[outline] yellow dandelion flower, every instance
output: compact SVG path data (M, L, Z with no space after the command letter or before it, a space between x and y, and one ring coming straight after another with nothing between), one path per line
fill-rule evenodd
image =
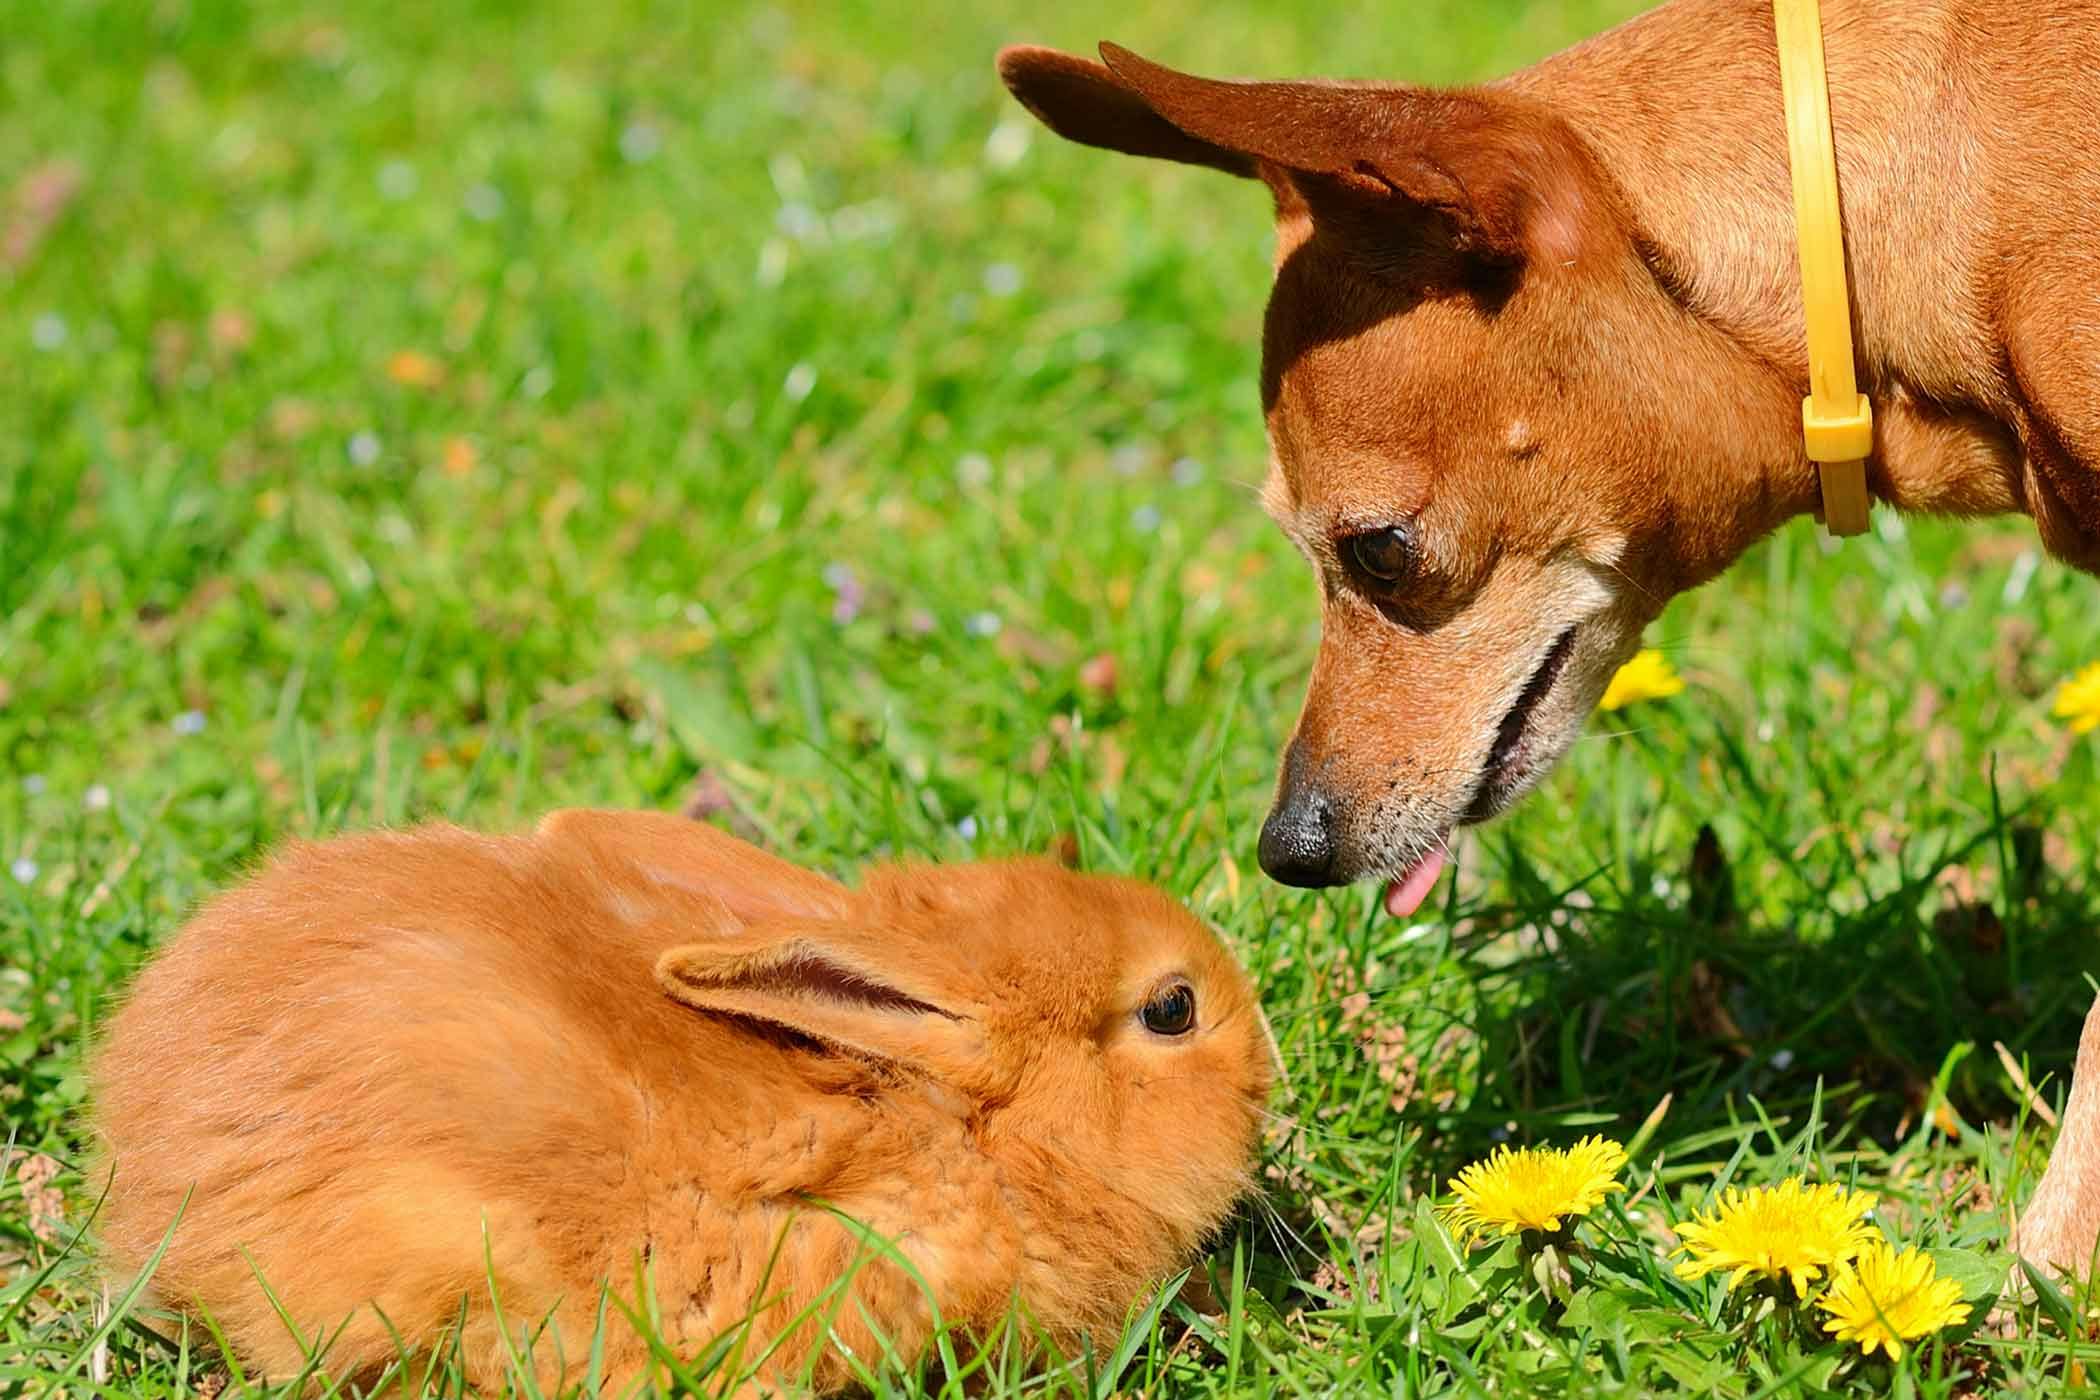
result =
M407 387L428 389L437 386L444 377L443 366L433 357L414 349L404 349L394 352L388 359L386 367L387 376L396 383Z
M1645 700L1669 698L1683 692L1686 684L1659 650L1642 649L1615 673L1599 703L1600 710L1611 711Z
M1894 1250L1885 1240L1876 1239L1864 1247L1855 1261L1837 1267L1830 1288L1816 1300L1816 1307L1830 1314L1823 1326L1840 1340L1857 1342L1867 1356L1879 1348L1893 1361L1901 1359L1904 1342L1967 1321L1971 1307L1960 1300L1960 1286L1955 1280L1939 1277L1933 1259L1917 1249Z
M2085 666L2059 688L2052 711L2054 717L2066 720L2074 733L2084 734L2100 727L2100 661Z
M1680 1252L1691 1256L1675 1267L1680 1278L1696 1279L1723 1268L1731 1271L1726 1287L1731 1289L1751 1274L1791 1280L1797 1293L1804 1294L1819 1271L1851 1259L1875 1234L1864 1218L1875 1206L1875 1196L1830 1183L1809 1187L1798 1178L1789 1178L1775 1187L1727 1188L1713 1208L1679 1227Z
M1624 1190L1616 1178L1628 1161L1624 1148L1617 1142L1592 1135L1565 1149L1499 1147L1485 1160L1467 1166L1448 1184L1455 1198L1438 1209L1439 1216L1464 1247L1490 1235L1513 1235L1525 1230L1558 1231L1564 1218L1584 1216L1611 1193Z

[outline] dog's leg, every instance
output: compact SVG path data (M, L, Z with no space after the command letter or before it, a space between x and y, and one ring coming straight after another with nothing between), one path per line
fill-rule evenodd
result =
M2012 1244L2019 1254L2038 1266L2054 1266L2084 1277L2093 1266L2096 1242L2100 1242L2100 999L2096 1001L2085 1022L2071 1084L2048 1165L2014 1231Z

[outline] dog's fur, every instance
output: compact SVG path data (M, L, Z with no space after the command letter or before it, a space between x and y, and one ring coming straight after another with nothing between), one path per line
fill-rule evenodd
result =
M1321 83L1221 83L1178 74L1106 45L1107 66L1038 48L1007 49L1001 74L1031 111L1074 140L1261 177L1274 192L1279 235L1261 378L1274 459L1264 501L1324 583L1324 638L1272 816L1327 828L1328 859L1289 877L1326 884L1404 871L1462 823L1502 811L1563 754L1610 677L1670 596L1713 577L1763 534L1820 503L1799 430L1807 367L1772 16L1765 0L1679 0L1497 84L1463 91ZM2100 567L2100 86L2100 10L2090 4L1826 0L1825 32L1862 381L1878 409L1870 489L1900 510L1962 515L2025 511L2058 557ZM1418 563L1402 587L1382 591L1344 559L1347 536L1395 524L1412 532ZM1572 631L1572 651L1488 771L1490 751L1556 641Z
M1324 637L1263 841L1263 865L1297 884L1417 872L1457 825L1504 811L1564 753L1613 673L1670 596L1712 578L1775 526L1820 504L1799 431L1807 374L1791 192L1771 9L1765 0L1678 0L1492 86L1455 91L1329 82L1227 83L1191 77L1104 45L1105 65L1034 47L1005 50L999 70L1019 99L1055 130L1081 142L1258 177L1273 191L1278 235L1261 375L1273 460L1264 503L1321 576ZM2058 558L2100 572L2100 68L2100 6L2069 0L1824 0L1824 29L1861 380L1877 408L1869 488L1896 509L1965 516L2023 511ZM1351 562L1350 537L1394 526L1408 533L1413 561L1398 585L1384 586Z

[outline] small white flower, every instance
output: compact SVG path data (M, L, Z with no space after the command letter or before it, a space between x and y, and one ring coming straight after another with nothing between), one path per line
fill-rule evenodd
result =
M974 816L966 815L956 825L957 834L966 842L974 842L978 834L978 824Z
M486 182L479 182L469 187L463 198L463 205L468 215L480 222L493 222L505 212L506 201L501 191L495 186Z
M1161 512L1156 506L1148 503L1137 507L1131 513L1130 521L1132 528L1142 533L1150 533L1158 528L1162 520Z
M13 878L22 885L28 885L37 877L39 870L38 863L25 855L13 861L10 868Z
M83 795L83 805L86 810L96 812L108 809L113 801L111 791L106 784L97 783L90 786Z
M806 399L815 387L818 377L816 369L805 361L791 367L783 382L783 393L790 402L798 403Z
M1205 470L1201 463L1192 458L1186 456L1176 459L1170 470L1172 479L1176 485L1185 487L1194 485L1204 480Z
M64 345L68 337L68 326L63 317L54 312L46 312L36 317L31 324L31 342L36 349L48 352L57 350Z
M40 774L28 774L22 780L22 788L27 795L33 797L41 795L46 789L46 779Z
M1021 271L1015 264L1001 261L990 264L984 269L982 277L983 286L988 295L1001 298L1013 295L1021 288L1023 279Z
M957 460L956 473L959 484L967 488L982 487L990 482L993 472L992 463L986 455L980 452L968 452Z
M623 158L631 164L645 163L657 155L663 146L660 130L650 122L638 120L629 124L623 131L619 139L619 148Z
M415 167L406 161L396 159L385 162L379 169L376 176L377 187L382 195L391 200L399 201L408 199L416 193L419 186L419 178Z
M550 367L540 365L528 370L520 380L519 391L524 398L537 400L545 397L554 385L554 374Z
M194 708L183 711L170 723L175 735L187 737L201 733L205 727L206 717L202 711Z
M808 205L797 201L791 201L781 205L776 213L775 226L784 235L797 241L808 242L822 235L824 228L823 218Z
M1782 1048L1771 1055L1769 1061L1771 1067L1775 1070L1783 1072L1791 1066L1795 1059L1794 1051L1787 1048Z
M369 430L360 430L349 438L346 447L347 456L352 464L360 467L369 466L380 457L382 444L378 436Z
M978 611L968 615L964 622L964 631L972 637L987 638L995 636L1001 631L1003 624L999 615L991 611Z
M1146 451L1142 446L1132 443L1125 443L1117 447L1111 455L1111 466L1120 476L1133 477L1137 475L1144 465L1147 455Z

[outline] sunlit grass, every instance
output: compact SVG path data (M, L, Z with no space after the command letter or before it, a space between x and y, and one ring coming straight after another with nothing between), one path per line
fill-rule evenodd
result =
M1269 251L1261 190L1055 144L1007 102L989 66L1001 41L1119 42L1209 69L1459 78L1500 70L1608 23L1625 5L1218 6L914 7L314 7L67 1L11 9L0 37L0 1101L18 1155L0 1190L0 1385L187 1397L226 1368L209 1341L105 1294L75 1236L95 1202L80 1176L81 1048L145 951L277 838L437 814L502 827L566 802L704 807L792 857L842 874L886 853L959 858L1075 844L1086 864L1157 880L1224 929L1258 978L1288 1066L1257 1201L1199 1267L1209 1289L1168 1299L1074 1369L1032 1381L1017 1348L968 1378L906 1367L876 1382L897 1392L1566 1394L2061 1393L2091 1360L2077 1296L2012 1297L1987 1327L2008 1206L2032 1187L2095 967L2097 743L2053 710L2100 645L2094 584L2040 558L2029 529L1896 522L1839 548L1799 523L1665 616L1648 638L1686 687L1603 715L1543 793L1459 850L1459 871L1415 924L1385 919L1366 890L1305 895L1259 877L1253 839L1317 636L1313 582L1252 500L1264 457L1255 370ZM1888 1363L1673 1274L1675 1231L1723 1185L1776 1184L1792 1173L1872 1190L1889 1236L1968 1261L1978 1325ZM1500 1143L1563 1145L1595 1132L1628 1144L1627 1189L1593 1211L1580 1298L1502 1245L1462 1256L1434 1221L1442 1183ZM403 1365L397 1382L458 1388L443 1356ZM699 1390L730 1381L684 1357Z

